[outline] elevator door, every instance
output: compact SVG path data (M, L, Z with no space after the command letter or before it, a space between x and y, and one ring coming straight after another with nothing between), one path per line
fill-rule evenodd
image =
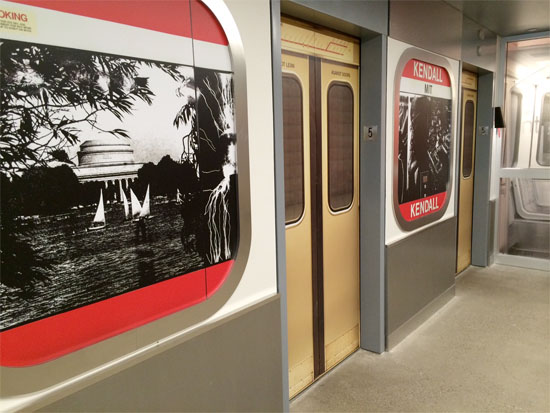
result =
M358 202L359 198L358 131L358 77L359 45L354 39L324 31L312 30L305 24L285 20L282 27L283 111L284 132L287 282L289 364L289 384L291 397L307 386L358 348L359 344L359 227Z
M476 125L477 93L477 74L464 71L462 74L462 91L461 140L460 174L459 185L459 197L457 247L457 265L456 272L459 273L468 267L471 263L472 231L474 176Z

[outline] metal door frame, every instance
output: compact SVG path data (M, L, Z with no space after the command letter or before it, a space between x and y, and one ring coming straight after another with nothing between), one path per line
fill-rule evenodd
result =
M477 152L477 142L480 131L478 119L478 103L479 73L466 69L461 63L460 68L460 90L458 100L459 113L458 118L459 128L458 132L457 159L457 164L455 170L457 178L457 192L455 208L457 220L456 247L456 260L455 269L456 275L468 268L468 266L459 272L458 269L459 234L460 222L460 194L461 182L463 178L462 171L463 159L464 115L464 90L474 91L476 95L475 108L475 119L473 131L474 135L472 173L468 178L474 180L472 187L472 209L471 238L470 265L472 265L473 249L474 227L473 219L474 217L475 195L475 180ZM462 82L463 72L466 71L476 76L476 89L474 90L463 87Z
M272 14L272 53L273 75L274 131L275 185L278 289L281 299L281 325L282 337L283 399L288 402L288 346L287 323L285 219L283 133L282 128L282 86L280 26L281 22L281 2L286 13L345 32L361 39L360 84L359 96L360 108L359 130L360 140L359 151L360 175L359 202L363 206L360 210L360 348L379 353L384 352L386 347L385 324L385 132L387 37L387 24L380 24L380 14L387 20L387 4L378 3L350 5L344 10L326 10L322 13L305 6L299 5L297 0L282 2L273 0L271 4ZM352 22L364 14L364 8L373 7L372 18L361 20L360 26ZM349 14L338 17L337 12ZM324 7L324 3L310 7ZM384 32L374 31L384 27ZM284 409L288 412L288 403Z

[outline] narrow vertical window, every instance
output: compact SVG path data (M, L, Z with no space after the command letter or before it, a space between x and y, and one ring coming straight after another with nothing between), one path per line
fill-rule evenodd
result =
M468 178L471 176L473 164L473 154L474 132L474 115L475 117L474 109L475 109L473 100L468 100L465 104L464 115L463 148L462 171L463 178Z
M510 138L514 144L509 146L513 148L513 158L512 167L516 167L518 161L520 140L521 136L522 110L522 94L518 92L512 91L511 94L511 116L512 116L510 128Z
M550 93L546 93L543 98L541 113L539 134L537 152L537 162L542 166L550 166Z
M285 222L288 224L298 221L302 216L304 209L304 183L303 146L303 104L302 89L298 80L293 76L285 74L283 77L283 123L284 157L285 204Z
M327 100L328 116L328 190L330 208L335 212L347 208L352 204L354 178L353 174L354 164L353 160L354 154L354 113L353 92L349 85L342 83L334 83L329 87Z

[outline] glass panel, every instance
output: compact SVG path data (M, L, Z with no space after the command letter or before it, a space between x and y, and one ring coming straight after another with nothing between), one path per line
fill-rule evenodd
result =
M505 141L503 146L502 167L528 168L534 166L550 166L550 38L542 38L508 43L507 51L506 72L505 117L506 128L505 133Z
M470 177L472 172L473 160L474 122L474 103L472 100L468 100L465 105L464 114L463 158L462 171L463 177L466 178Z
M506 119L505 140L503 146L502 166L508 168L517 168L518 172L507 171L508 178L500 178L498 209L498 249L503 254L546 259L550 259L550 179L540 170L550 165L550 38L545 38L524 40L508 43L506 61L506 90L505 101Z
M537 179L503 178L500 182L500 223L499 246L500 252L508 254L550 259L550 179Z
M515 167L518 162L519 146L522 121L522 102L523 98L522 94L516 91L512 91L510 97L507 128L505 144L507 148L509 145L511 149L503 151L507 154L507 159L504 160L504 166L509 167Z
M542 166L550 166L550 93L546 93L543 98L541 113L541 117L540 124L538 140L537 157L537 162Z
M285 192L285 220L287 224L298 221L302 215L304 208L303 135L303 126L302 89L300 83L294 76L284 74L283 77L283 129L284 151L284 170Z
M353 92L349 85L342 83L334 83L329 87L327 104L328 110L328 158L329 204L332 210L336 211L348 208L351 204L353 199L353 155L354 110L353 97Z

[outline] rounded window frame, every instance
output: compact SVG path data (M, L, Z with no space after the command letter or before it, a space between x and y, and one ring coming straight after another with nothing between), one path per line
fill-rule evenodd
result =
M0 374L10 386L3 389L4 397L12 397L35 392L36 400L46 400L73 389L79 388L108 375L113 371L123 369L187 340L190 336L209 329L212 323L207 321L222 308L233 294L242 279L249 257L251 242L251 203L248 122L247 83L245 54L242 40L236 23L226 3L215 0L200 0L212 13L222 28L228 40L228 48L232 66L235 113L238 185L237 197L239 229L237 245L233 260L233 264L227 276L215 293L190 306L104 338L99 337L97 342L61 355L54 354L48 361L33 363L19 367L0 366ZM194 0L189 0L189 8Z

